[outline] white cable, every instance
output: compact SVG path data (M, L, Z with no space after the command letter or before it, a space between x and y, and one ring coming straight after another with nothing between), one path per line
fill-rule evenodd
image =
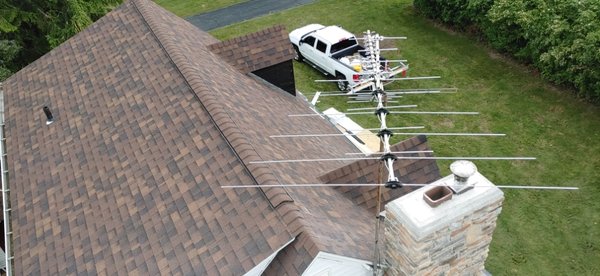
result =
M391 151L391 147L389 142L390 136L389 134L385 133L384 132L381 136L382 142L383 142L384 150L384 154L389 154Z
M388 182L394 181L398 181L398 178L396 177L395 176L393 168L393 164L394 160L392 159L387 159L386 162L389 163L388 166Z
M379 115L377 116L382 118L380 118L381 125L380 130L387 129L386 119L387 115L387 114L382 112L382 113L377 114Z

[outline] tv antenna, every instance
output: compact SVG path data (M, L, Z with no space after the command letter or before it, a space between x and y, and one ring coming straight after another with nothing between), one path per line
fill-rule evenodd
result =
M387 39L396 40L407 37L384 37L375 32L367 30L362 38L355 38L364 43L364 50L360 50L363 54L361 60L361 70L359 84L347 91L324 91L315 93L311 103L316 106L319 97L345 97L349 99L348 103L365 103L374 102L377 106L366 108L350 108L342 115L375 115L380 123L380 128L365 130L378 130L377 135L379 139L379 151L372 153L346 153L347 156L328 158L265 160L248 162L252 164L261 164L317 162L371 160L381 160L376 183L343 183L337 184L315 183L293 183L266 185L237 185L221 186L225 189L237 189L267 187L301 188L306 187L377 187L377 194L373 275L380 275L384 268L381 259L381 250L379 242L379 231L384 218L381 210L382 188L395 189L403 187L446 186L459 193L469 188L531 189L540 190L578 190L579 187L508 185L480 185L468 187L455 187L451 184L403 183L397 177L394 170L394 161L406 159L417 160L456 160L460 163L466 160L535 160L535 157L489 157L485 156L465 157L453 157L414 156L414 154L431 153L433 151L392 151L390 141L393 135L463 136L478 136L495 137L506 136L501 133L447 133L425 132L394 132L395 130L422 129L422 126L388 127L387 120L388 115L403 114L432 115L478 115L478 112L468 111L405 111L401 109L417 108L417 105L402 105L388 106L387 104L406 95L421 94L433 94L456 93L456 88L401 89L385 91L385 86L395 81L439 79L439 76L406 77L408 66L405 60L383 60L380 55L381 51L394 51L398 48L380 48L380 42ZM347 130L348 133L303 133L271 135L272 139L347 136L358 130ZM310 113L306 114L288 114L288 118L301 117L323 116L323 113ZM316 82L336 82L339 80L316 80ZM396 77L399 73L403 77Z

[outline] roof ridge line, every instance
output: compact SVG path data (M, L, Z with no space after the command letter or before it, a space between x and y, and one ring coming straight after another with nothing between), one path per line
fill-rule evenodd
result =
M140 15L158 41L161 46L173 63L176 69L182 76L208 114L212 122L219 131L234 153L258 185L279 184L278 180L266 165L262 164L251 164L248 162L262 160L262 159L226 112L213 95L204 89L200 77L174 43L165 38L163 27L150 16L151 12L148 8L147 0L131 0ZM292 234L297 235L304 227L301 221L304 219L300 210L285 188L281 187L269 188L260 187L260 189L269 201L273 208L279 212L284 221L287 225L301 223L295 227L288 227ZM290 211L291 203L295 207ZM205 93L197 93L201 91ZM285 208L279 208L285 206Z

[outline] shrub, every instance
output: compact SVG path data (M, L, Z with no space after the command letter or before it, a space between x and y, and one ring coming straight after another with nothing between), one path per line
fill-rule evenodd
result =
M414 5L419 12L426 16L461 29L477 29L480 36L487 40L495 49L512 55L521 61L535 66L541 73L543 77L557 84L572 86L584 97L594 101L600 101L600 1L584 0L424 0L414 0Z

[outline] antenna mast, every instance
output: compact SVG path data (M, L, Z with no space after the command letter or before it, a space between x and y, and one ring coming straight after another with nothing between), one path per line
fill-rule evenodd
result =
M384 39L377 33L367 30L364 37L364 46L368 56L365 63L368 72L372 73L372 77L373 81L371 87L373 98L377 100L377 105L375 113L380 122L380 127L377 135L380 140L379 152L382 153L378 176L378 184L384 182L384 167L387 168L388 176L384 186L387 188L399 188L401 185L394 173L393 164L397 157L391 152L390 139L393 134L387 127L386 116L390 113L386 108L387 98L382 81L383 78L381 68L379 42ZM374 275L377 275L381 268L381 256L379 242L379 238L380 226L382 222L381 209L382 185L377 186L376 219L375 239L374 262Z

